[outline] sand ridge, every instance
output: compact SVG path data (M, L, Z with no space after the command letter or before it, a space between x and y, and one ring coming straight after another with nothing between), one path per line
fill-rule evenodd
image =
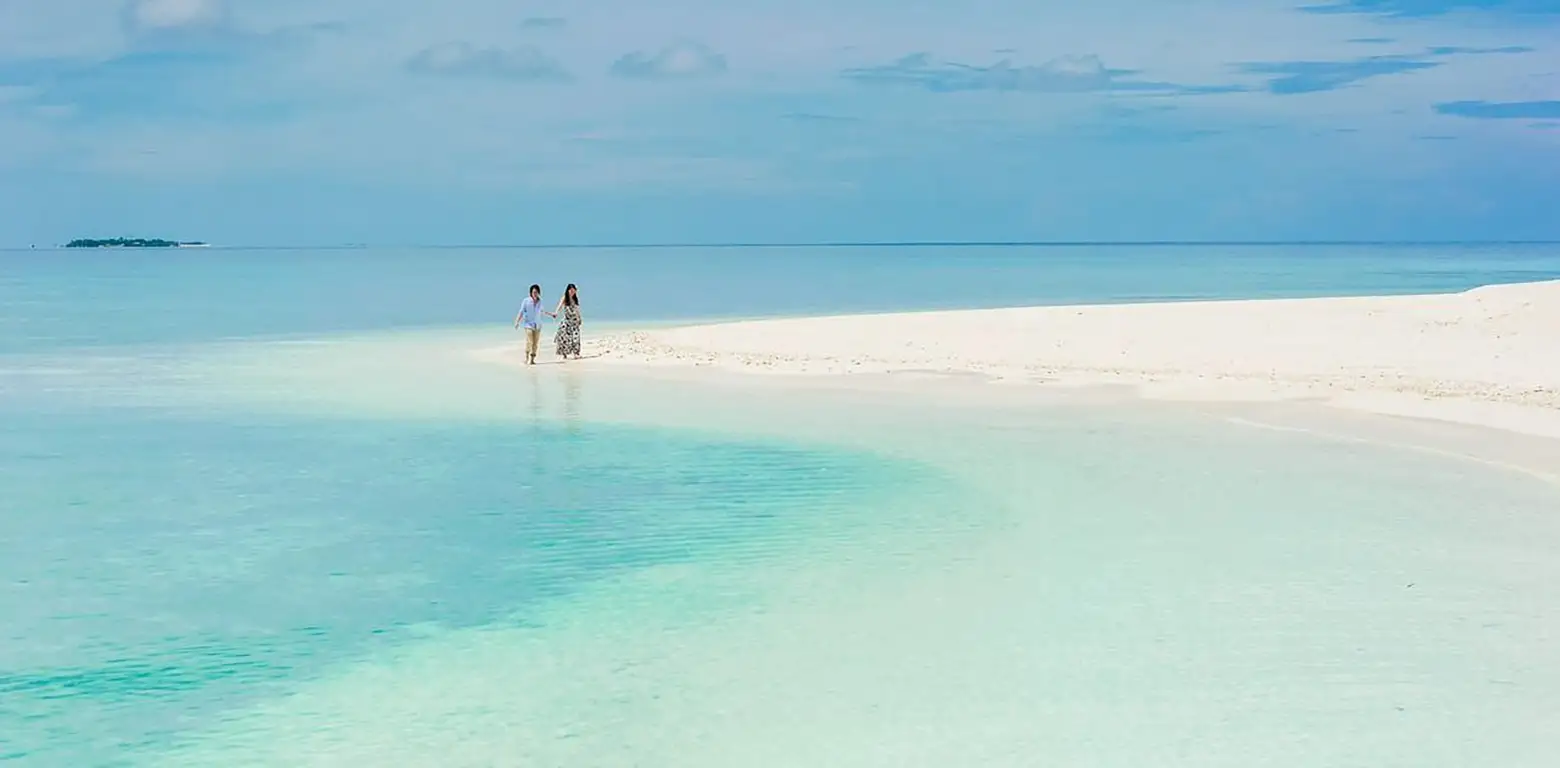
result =
M1319 399L1350 407L1407 416L1427 416L1560 437L1560 280L1483 287L1456 294L1036 307L756 320L608 334L589 343L587 353L612 364L701 367L798 375L915 372L975 373L1013 384L1132 384L1151 397L1224 400Z

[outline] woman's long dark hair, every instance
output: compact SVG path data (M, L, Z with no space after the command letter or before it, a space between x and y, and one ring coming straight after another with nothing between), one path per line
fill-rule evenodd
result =
M578 291L575 284L570 283L566 287L564 293L564 303L568 306L579 306Z

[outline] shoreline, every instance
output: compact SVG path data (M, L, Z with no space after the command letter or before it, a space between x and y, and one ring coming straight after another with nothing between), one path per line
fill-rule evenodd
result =
M1560 440L1560 280L1488 286L1451 294L1079 305L765 319L613 332L586 340L586 364L688 372L714 370L819 381L859 381L873 378L958 380L1048 391L1121 386L1148 400L1243 403L1304 401L1387 416L1432 419ZM507 346L476 353L490 362L507 362Z
M752 540L724 554L647 567L596 583L513 626L452 630L332 671L203 731L167 763L220 765L234 754L264 755L282 765L313 753L356 764L464 755L474 765L506 753L539 764L575 764L618 753L654 763L728 765L757 750L795 763L837 755L880 755L883 742L938 764L980 764L982 755L1058 754L1059 745L1079 744L1080 761L1148 765L1202 728L1236 765L1313 746L1297 763L1338 763L1338 755L1496 755L1513 765L1552 746L1532 716L1553 699L1555 612L1543 610L1556 565L1543 548L1554 528L1560 441L1508 436L1479 428L1384 420L1303 402L1160 404L1132 401L1127 387L984 385L988 375L905 368L852 375L735 365L600 358L521 368L515 345L493 329L408 347L400 337L335 358L352 380L383 384L396 419L452 408L520 422L627 424L718 432L718 439L783 439L785 446L840 447L906 463L913 478L948 482L902 486L904 497L854 497L777 524L796 545L762 560ZM831 459L820 473L730 495L734 507L788 498L839 468ZM373 405L364 390L296 380L291 392L335 394L322 414ZM712 482L721 461L681 453L692 482ZM1138 738L1101 752L1123 719L1144 724ZM764 343L780 343L799 321L764 321ZM530 483L524 450L496 482ZM419 367L453 377L407 392ZM278 358L259 361L265 370L314 371ZM786 752L788 745L827 743L829 755ZM506 743L469 735L513 732L515 722L529 728ZM558 443L562 458L601 449ZM586 354L601 353L615 336L604 332ZM1240 429L1202 421L1203 415L1244 422ZM859 513L872 527L840 528ZM902 475L874 479L889 489ZM1036 738L1035 721L1055 726Z

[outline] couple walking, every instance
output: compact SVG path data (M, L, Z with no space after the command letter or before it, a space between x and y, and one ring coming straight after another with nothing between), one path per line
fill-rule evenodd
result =
M581 352L581 332L582 320L576 286L571 283L567 287L555 310L551 312L542 309L540 285L530 285L528 296L523 302L514 322L516 329L524 327L526 338L526 363L534 366L538 351L542 318L544 314L557 319L562 315L555 337L556 352L559 357L566 360L570 355L579 360Z

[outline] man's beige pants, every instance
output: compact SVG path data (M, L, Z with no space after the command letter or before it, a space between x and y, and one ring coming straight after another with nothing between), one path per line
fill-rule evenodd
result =
M540 329L537 328L525 327L526 343L526 357L528 362L534 362L538 352L540 336Z

